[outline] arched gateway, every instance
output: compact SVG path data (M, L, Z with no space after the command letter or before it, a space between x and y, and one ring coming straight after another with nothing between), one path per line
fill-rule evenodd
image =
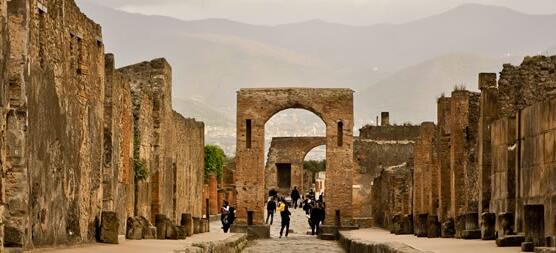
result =
M269 88L265 89L240 89L237 93L237 118L236 163L235 181L237 193L237 211L238 223L246 224L248 211L252 211L254 215L253 220L254 224L264 224L264 208L267 194L264 187L265 178L264 163L264 125L275 114L283 110L292 108L305 109L314 113L322 119L326 126L326 142L327 176L326 185L327 193L325 197L326 203L326 214L330 223L334 219L336 210L340 210L343 225L351 222L352 214L352 178L353 156L353 91L349 89L283 88Z

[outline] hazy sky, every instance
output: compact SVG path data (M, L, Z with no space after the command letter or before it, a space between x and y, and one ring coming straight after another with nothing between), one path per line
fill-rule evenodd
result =
M212 18L224 18L254 24L279 24L303 21L313 19L322 19L327 21L347 24L364 25L379 23L398 23L405 22L439 13L465 3L475 3L504 6L527 13L536 14L551 14L556 13L556 0L95 0L94 2L132 12L170 16L186 20Z

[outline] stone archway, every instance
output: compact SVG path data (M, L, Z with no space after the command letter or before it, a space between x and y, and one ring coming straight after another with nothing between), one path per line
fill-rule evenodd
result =
M237 213L238 223L245 224L247 220L247 214L250 210L254 215L253 220L254 224L264 224L264 206L267 194L264 188L265 175L264 170L264 125L274 114L287 109L305 109L314 113L322 119L326 126L326 140L327 178L325 187L329 193L325 197L326 203L326 214L330 221L334 219L336 210L340 210L343 223L347 224L351 222L352 214L352 178L353 156L353 127L354 123L353 110L353 91L349 89L284 88L268 88L264 89L242 89L237 92L237 109L236 170L235 179L237 194Z
M290 188L296 186L302 193L310 189L305 189L303 168L304 160L308 153L315 148L326 144L326 137L274 137L272 139L265 169L265 192L267 192L271 189L275 189L283 193L283 189L280 188L278 168L278 164L291 164L291 181Z

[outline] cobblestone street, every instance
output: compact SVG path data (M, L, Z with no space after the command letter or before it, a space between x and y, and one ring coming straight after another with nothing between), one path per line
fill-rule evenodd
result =
M283 237L279 238L281 220L279 214L275 215L273 224L271 227L271 239L265 240L257 240L249 242L248 247L243 252L251 253L266 252L281 252L328 253L341 253L345 252L336 241L326 241L317 239L316 236L307 235L307 233L310 229L305 214L302 209L293 209L289 209L292 213L290 228L290 233L288 238Z

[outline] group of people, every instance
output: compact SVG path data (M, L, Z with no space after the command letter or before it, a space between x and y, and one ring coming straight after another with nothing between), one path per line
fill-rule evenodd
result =
M320 224L324 222L325 216L325 208L324 197L321 193L317 200L315 192L311 189L304 199L303 197L295 186L290 195L291 203L287 202L285 197L281 197L274 191L269 192L270 196L266 204L267 210L266 224L273 225L274 213L279 213L281 218L280 238L282 237L284 229L286 230L285 235L287 238L289 231L291 213L289 210L291 204L295 210L299 207L303 209L306 213L311 230L312 235L318 234Z

